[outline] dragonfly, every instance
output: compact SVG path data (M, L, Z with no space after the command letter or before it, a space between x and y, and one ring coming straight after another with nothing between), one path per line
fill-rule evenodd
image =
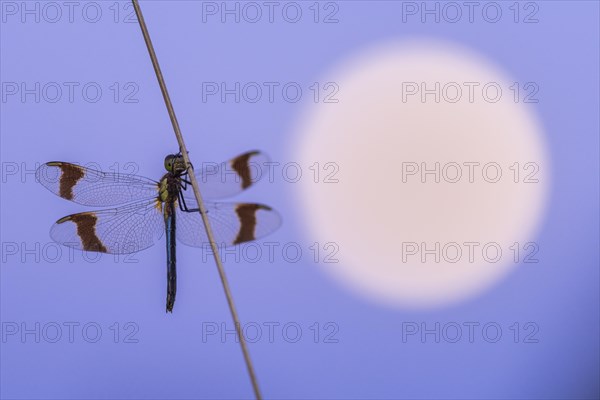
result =
M81 205L95 207L118 207L69 215L59 219L51 228L50 235L55 242L78 250L114 254L129 254L149 248L165 235L167 255L167 285L166 312L173 312L177 287L176 254L176 241L195 247L206 247L209 242L196 200L188 189L190 182L182 154L168 154L163 162L166 172L159 181L136 175L101 171L66 162L47 162L36 170L37 181L54 194ZM281 216L269 206L257 203L208 202L204 206L218 246L233 246L262 238L276 230L281 224ZM264 176L268 157L260 151L249 151L220 164L207 163L195 173L203 199L223 199L237 194L250 187Z

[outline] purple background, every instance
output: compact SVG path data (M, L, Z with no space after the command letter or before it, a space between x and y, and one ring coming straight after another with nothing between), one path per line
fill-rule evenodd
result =
M598 132L599 8L597 2L539 1L538 23L513 23L510 2L501 2L504 14L499 23L488 23L477 13L474 23L420 22L416 16L402 22L402 2L339 1L338 24L313 23L312 2L300 3L304 13L300 22L292 25L276 14L275 22L221 23L213 16L203 23L201 1L142 1L142 6L192 159L218 161L257 147L281 162L292 160L292 129L309 95L296 104L283 101L250 103L202 101L202 81L296 81L306 88L342 59L379 42L421 36L456 41L490 58L517 80L538 82L540 103L533 105L543 124L550 151L553 174L548 213L538 238L540 264L520 265L507 279L473 301L435 311L413 312L381 307L342 288L305 254L300 262L227 262L226 268L243 322L295 322L303 328L302 340L290 344L277 329L273 344L264 338L249 346L265 398L595 398L599 397L599 295ZM22 2L2 1L1 52L1 82L24 82L97 82L104 92L97 104L85 101L78 90L72 104L64 95L57 103L10 95L1 103L2 218L1 319L4 331L12 323L40 324L74 322L100 324L104 336L96 343L88 343L77 329L73 344L64 337L56 343L13 335L0 342L0 397L9 398L244 398L253 396L239 347L230 334L223 344L216 335L202 341L202 322L233 327L213 261L201 262L201 251L179 246L179 290L174 314L164 314L165 251L163 243L133 256L128 264L106 256L92 264L76 254L71 262L65 254L55 263L22 253L7 255L7 243L49 246L48 228L54 220L83 208L54 196L37 184L31 172L21 177L22 167L33 171L37 163L56 160L98 164L103 168L134 161L141 175L159 178L164 155L178 149L137 23L113 22L115 3L121 20L133 10L123 2L99 2L103 15L98 23L85 22L78 6L71 24L66 14L56 23L7 13L7 2L22 8ZM479 337L473 342L402 341L402 322L498 322L506 332L499 343L488 343ZM280 179L273 184L264 183L237 198L269 203L284 215L284 224L271 241L300 243L305 249L311 242L300 229L304 211L294 199L294 186ZM532 321L539 325L538 343L514 343L507 326ZM113 102L112 83L136 82L138 103ZM119 322L121 336L128 321L138 324L137 343L114 343L110 325ZM338 324L337 343L323 343L326 322ZM310 325L320 323L320 343L314 343Z

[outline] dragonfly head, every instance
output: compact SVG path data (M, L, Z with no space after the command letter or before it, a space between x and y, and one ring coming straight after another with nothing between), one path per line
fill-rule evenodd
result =
M168 172L175 173L180 173L186 171L185 163L181 154L170 154L165 157L164 164L165 168Z

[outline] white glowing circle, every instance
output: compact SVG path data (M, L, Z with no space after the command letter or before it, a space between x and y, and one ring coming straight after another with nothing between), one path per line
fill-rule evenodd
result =
M536 89L506 78L498 68L474 53L456 45L426 41L415 41L404 44L390 44L367 51L343 63L323 81L334 81L340 89L335 95L338 103L319 103L307 109L299 124L293 157L305 165L321 164L320 184L304 178L296 186L310 240L320 243L335 242L340 249L335 256L340 263L322 263L323 268L350 287L371 298L390 304L409 307L436 307L472 298L489 288L526 257L535 259L535 245L531 245L543 214L548 189L549 165L541 128L523 98ZM326 175L334 168L324 169L325 162L334 162L340 168L333 178L339 183L325 183ZM434 174L421 174L424 168L434 170L439 162L439 184ZM433 92L421 98L421 89L436 91L436 82L439 86L437 102ZM416 164L418 173L410 175ZM498 170L502 174L494 184Z

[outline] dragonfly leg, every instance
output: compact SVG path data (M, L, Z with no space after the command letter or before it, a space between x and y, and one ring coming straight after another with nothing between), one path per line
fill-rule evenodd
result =
M181 192L181 190L178 196L178 203L181 211L186 212L200 212L200 209L198 208L192 209L188 208L188 207L185 201L185 198Z
M185 179L181 179L181 183L182 182L181 186L183 190L187 190L188 185L191 185L191 182Z
M186 171L179 176L180 180L180 185L183 190L187 190L188 185L191 185L191 181L185 178L190 174Z

